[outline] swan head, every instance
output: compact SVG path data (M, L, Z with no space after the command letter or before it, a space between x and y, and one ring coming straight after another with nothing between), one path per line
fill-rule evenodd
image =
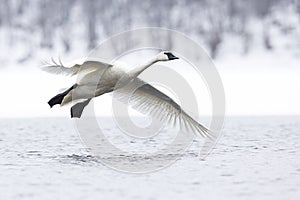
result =
M174 56L171 52L167 51L163 51L159 53L157 57L157 60L162 61L167 61L172 60L179 59L178 57Z

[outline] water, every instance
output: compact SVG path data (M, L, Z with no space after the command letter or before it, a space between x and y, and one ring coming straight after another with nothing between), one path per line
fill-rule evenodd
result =
M184 154L182 158L169 167L163 169L156 172L144 174L131 174L118 172L103 165L101 160L89 154L81 143L80 138L74 129L72 121L67 118L13 119L0 119L0 199L140 199L249 199L298 199L300 195L299 185L300 181L300 117L229 117L226 121L223 136L212 154L204 162L197 157L201 139L195 139L189 151ZM146 146L157 145L158 141L154 138L150 143L144 144ZM115 132L114 127L110 125L107 129L108 132ZM169 155L164 155L166 159Z

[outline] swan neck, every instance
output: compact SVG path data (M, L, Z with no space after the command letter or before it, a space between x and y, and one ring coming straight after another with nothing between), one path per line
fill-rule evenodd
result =
M159 61L160 60L158 60L155 58L148 61L148 62L141 66L136 68L137 69L132 70L134 71L132 72L134 77L136 77L145 70L149 67L155 63Z

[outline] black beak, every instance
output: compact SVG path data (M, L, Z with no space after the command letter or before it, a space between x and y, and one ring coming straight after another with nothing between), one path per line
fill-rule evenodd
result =
M171 53L167 52L169 53L165 53L168 57L169 60L172 60L179 59L179 58L175 56Z

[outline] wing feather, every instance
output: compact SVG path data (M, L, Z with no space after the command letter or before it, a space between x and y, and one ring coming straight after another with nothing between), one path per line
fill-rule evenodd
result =
M80 65L77 64L71 67L65 67L61 62L60 60L60 63L55 62L53 58L51 63L47 63L41 67L42 70L53 74L59 74L63 75L72 76L78 73L79 69L80 69Z
M64 75L69 76L73 76L78 74L79 73L89 73L97 70L106 69L107 67L111 67L113 65L104 62L98 61L94 61L88 60L81 64L76 64L70 67L66 67L62 62L60 58L56 61L52 58L51 57L51 62L47 62L40 68L43 70L50 73Z
M131 106L134 109L138 111L143 114L148 115L157 119L168 123L174 126L179 125L182 130L191 131L200 135L203 137L207 137L213 140L213 133L204 126L199 123L186 113L176 102L166 95L149 84L148 84L140 79L136 78L125 86L115 91L114 96L120 101ZM134 91L133 88L138 88Z

